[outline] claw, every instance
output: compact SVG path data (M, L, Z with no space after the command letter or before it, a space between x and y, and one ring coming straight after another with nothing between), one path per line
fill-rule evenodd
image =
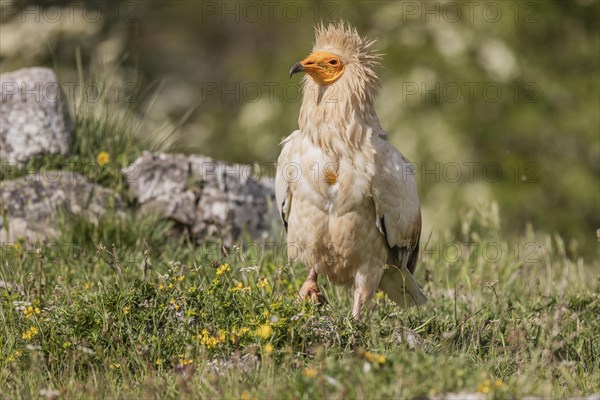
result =
M327 303L326 299L320 291L317 283L311 280L307 280L302 286L299 293L301 299L304 300L310 299L312 301L320 305L323 305Z

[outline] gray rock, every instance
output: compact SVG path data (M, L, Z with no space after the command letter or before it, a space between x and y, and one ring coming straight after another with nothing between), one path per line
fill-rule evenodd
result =
M252 176L252 167L248 165L228 164L202 156L188 156L177 154L158 154L146 153L129 166L124 172L130 188L137 198L143 212L152 210L158 212L182 225L192 236L201 241L211 237L229 247L246 231L253 240L265 239L271 232L275 221L274 196L273 185L266 180L258 180Z
M10 243L22 238L31 243L54 238L58 236L57 213L60 209L70 215L81 215L93 222L108 210L123 210L126 204L115 191L90 182L80 174L64 171L48 171L8 181L0 182L0 243Z
M17 163L22 163L35 156L46 154L68 154L71 136L71 124L66 105L55 74L51 69L43 68L27 68L8 73L0 74L0 162Z

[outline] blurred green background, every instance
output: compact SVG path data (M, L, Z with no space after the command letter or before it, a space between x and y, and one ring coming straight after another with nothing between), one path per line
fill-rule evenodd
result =
M180 126L173 151L203 154L230 161L258 164L267 175L279 152L279 141L295 129L299 105L299 77L288 80L289 67L311 52L315 23L344 19L355 25L361 34L378 40L377 47L385 55L379 72L383 86L376 106L383 126L390 134L392 143L416 164L424 217L424 241L433 229L460 229L470 209L497 201L503 230L509 233L533 229L562 235L568 242L568 253L598 257L600 174L600 41L599 28L600 6L598 1L489 1L467 2L385 1L268 1L246 2L155 1L1 1L0 66L2 72L35 65L55 66L63 83L76 82L76 49L80 49L84 67L93 64L106 65L116 83L114 87L115 102L131 95L132 82L140 80L143 91L160 93L146 117L151 125L172 122ZM143 96L132 99L140 103Z

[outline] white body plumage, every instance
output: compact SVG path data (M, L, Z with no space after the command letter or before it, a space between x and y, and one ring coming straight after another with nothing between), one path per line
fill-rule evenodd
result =
M304 81L304 95L299 118L299 129L283 141L283 147L278 163L276 182L276 199L287 228L288 254L289 259L298 259L311 268L309 280L316 288L316 276L321 273L335 283L355 287L353 316L359 318L361 308L380 287L399 305L411 305L425 303L425 298L412 276L418 251L421 223L420 207L415 180L408 161L387 140L387 135L381 128L373 106L378 86L377 78L371 68L377 62L378 56L369 50L371 43L360 38L355 30L340 24L317 29L317 40L313 51L319 54L334 54L344 66L343 72L333 84L322 85L307 75Z

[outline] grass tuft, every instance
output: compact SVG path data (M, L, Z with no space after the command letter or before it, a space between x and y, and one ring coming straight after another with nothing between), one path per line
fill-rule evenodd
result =
M481 237L480 249L462 247L462 259L455 261L434 243L464 243L447 236L432 238L423 253L417 275L431 301L422 307L399 311L385 296L376 295L364 324L354 324L350 318L351 296L346 290L321 281L330 305L320 308L296 298L306 270L301 266L289 266L280 251L259 259L246 253L252 246L240 244L233 252L223 255L219 245L192 246L184 239L169 238L169 226L152 217L108 216L94 224L76 219L63 224L61 243L28 249L24 244L2 248L0 303L0 381L5 392L24 397L36 396L43 390L58 390L63 396L160 397L333 397L409 397L454 392L477 392L500 399L534 395L549 397L579 396L600 391L599 352L594 342L600 336L598 279L592 266L567 259L554 238L541 239L536 254L510 252L515 243L502 240L492 226L467 233L469 237ZM505 255L496 261L481 248L500 247ZM533 239L521 237L517 242L523 248Z

